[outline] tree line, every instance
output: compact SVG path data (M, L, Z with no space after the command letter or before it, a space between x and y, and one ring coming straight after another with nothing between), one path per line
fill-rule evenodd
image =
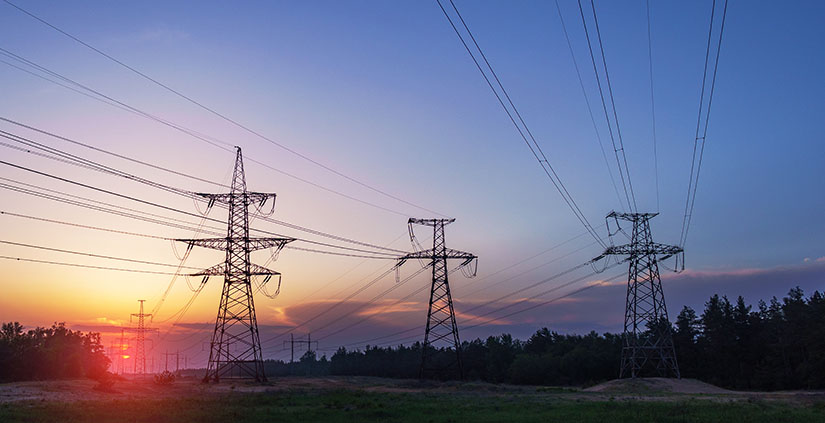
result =
M748 390L825 389L825 295L817 291L807 297L798 286L782 298L758 302L755 308L747 304L742 296L731 302L727 297L714 295L705 304L701 314L685 306L676 317L672 332L679 366L683 377L696 378L722 387ZM462 342L461 351L464 374L467 379L498 383L585 386L617 378L622 342L622 334L591 332L585 335L560 334L544 327L522 342L508 334ZM83 333L66 328L64 324L56 324L48 328L39 327L26 331L18 322L3 324L0 330L0 381L76 378L81 377L102 378L110 364L97 333ZM422 348L421 342L407 346L371 346L355 350L340 348L328 358L309 351L294 363L268 360L265 364L267 375L340 375L415 378L419 376ZM448 363L455 358L455 350L444 348L428 351L435 363ZM458 373L442 373L441 379L456 379Z
M681 310L672 326L673 340L682 377L695 378L726 388L754 390L805 389L825 389L825 295L817 291L807 298L798 286L780 300L775 297L768 302L759 301L754 309L741 296L732 302L726 297L714 295L705 303L701 315L687 305ZM622 342L622 334L597 334L575 335L561 334L543 327L523 342L507 334L462 342L461 349L464 372L467 379L498 383L585 386L616 378L618 373ZM273 376L290 374L307 375L342 375L417 378L421 361L421 343L408 346L368 346L364 349L352 350L340 348L329 358L308 351L298 362L266 361L266 371ZM436 361L449 362L456 353L451 349L430 350ZM456 378L457 374L442 374L445 379Z
M0 382L30 380L65 379L86 377L98 379L104 376L110 363L103 347L98 333L83 333L66 328L64 323L55 324L48 328L38 327L25 331L22 325L16 321L3 324L0 330Z

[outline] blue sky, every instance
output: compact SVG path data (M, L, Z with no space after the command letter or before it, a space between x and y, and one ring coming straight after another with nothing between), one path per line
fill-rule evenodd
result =
M550 184L508 120L434 1L270 2L31 2L19 3L37 15L186 94L331 167L406 200L457 218L448 229L448 246L480 255L480 278L584 232ZM694 291L665 286L672 317L684 303L697 307L714 292L729 292L727 272L761 269L776 277L755 279L747 291L780 296L798 282L809 290L821 288L825 233L823 183L825 172L824 74L825 4L816 1L776 2L731 0L694 219L686 248L689 271L710 273ZM344 236L405 249L406 216L427 217L426 213L346 181L223 122L64 37L5 4L0 4L0 46L145 110L244 147L245 155L325 186L403 213L393 214L333 195L247 162L250 189L278 192L277 218ZM590 221L598 226L609 211L619 206L603 162L553 2L456 1L460 10L558 173ZM226 181L233 158L227 153L159 125L72 93L0 63L0 115L211 180ZM661 215L654 220L654 236L664 244L678 241L688 178L711 2L651 1ZM656 211L654 182L645 7L644 1L596 2L631 174L641 209ZM123 319L137 298L156 298L168 281L163 278L113 277L5 263L14 282L46 281L28 290L31 302L81 281L88 296L110 305L100 309L44 302L31 325L63 319L64 314L81 323ZM354 267L331 292L324 291L315 300L331 300L384 264L285 252L276 264L285 277L281 297L260 307L280 314L311 292ZM170 247L61 230L4 222L4 239L96 252L109 241L110 253L174 262ZM572 266L600 253L584 236L565 247L483 281L487 284L576 249L581 251L488 290L490 298ZM4 208L17 212L159 233L164 229L75 210L4 192ZM570 324L553 320L553 309L543 309L525 327L540 323L572 331L594 329L617 330L622 304L595 316L570 310ZM598 100L575 1L559 1L592 105ZM87 181L90 175L6 150L9 160ZM192 322L210 322L220 287L215 282L192 310ZM139 187L102 179L101 183L191 210L192 204ZM0 176L48 185L19 172L0 168ZM206 267L221 257L204 251L195 260ZM23 256L31 252L4 246L4 254ZM8 304L6 321L25 311ZM133 169L149 177L162 177L145 169ZM605 141L604 119L595 115ZM190 181L168 180L179 186Z

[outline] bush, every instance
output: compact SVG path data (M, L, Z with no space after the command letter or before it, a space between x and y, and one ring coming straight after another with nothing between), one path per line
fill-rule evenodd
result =
M98 391L105 392L116 392L114 389L114 385L117 379L117 376L107 371L94 378L92 378L98 382L95 386L94 389Z
M154 375L154 382L159 385L171 385L175 380L175 374L167 370L159 374Z

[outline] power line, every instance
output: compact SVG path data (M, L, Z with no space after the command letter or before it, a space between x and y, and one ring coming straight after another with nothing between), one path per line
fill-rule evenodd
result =
M713 0L711 14L706 51L701 92L692 159L690 176L685 207L685 211L680 238L679 246L684 247L692 218L698 182L709 123L709 119L716 80L727 11L728 1L725 0L716 50L716 53L705 115L704 124L702 124L702 117L704 108L704 101L708 71L708 66L712 41L714 16L716 8L716 0ZM684 259L681 266L684 268Z
M368 343L374 341L388 338L402 334L411 332L416 330L420 330L419 326L414 327L403 330L386 335L372 338L366 340L360 341L355 342L342 345L342 347L354 346L359 345L368 345ZM415 335L416 339L420 335Z
M372 186L319 162L264 135L213 109L198 101L134 68L93 46L13 3L8 0L3 0L8 4L31 17L97 53L162 88L214 115L290 153L314 164L336 175L384 196L421 210L444 217L445 215L428 209Z
M595 241L584 246L560 256L555 257L552 259L536 266L518 273L512 276L498 281L488 286L476 290L463 295L467 297L500 285L532 271L556 262L588 248L595 244ZM581 267L579 265L575 268Z
M120 154L66 137L32 126L10 119L6 117L0 116L0 120L23 128L67 142L101 153L158 170L172 174L224 188L231 188L228 185L195 176L187 173L181 172Z
M76 206L88 209L107 213L119 216L189 231L195 231L196 229L190 226L184 226L177 222L189 223L184 221L138 210L89 199L84 197L67 194L34 185L0 177L0 180L4 180L49 192L62 194L67 197L59 197L59 196L3 183L0 183L0 188L33 196ZM220 232L210 232L212 235L221 236ZM87 201L86 203L76 200L77 199Z
M55 224L58 224L90 230L94 230L132 236L142 237L170 241L175 241L171 238L163 237L140 233L116 230L108 228L104 228L51 219L49 219L0 210L0 215L4 215ZM185 268L194 269L201 269L183 265L188 255L188 250L187 252L176 267L176 271L158 303L153 309L152 314L156 316L180 273L181 269ZM196 228L196 232L200 232L202 228L202 221L198 228ZM197 293L204 287L202 286L194 291ZM148 263L150 262L135 261L141 263ZM64 252L63 250L54 250ZM189 301L193 302L194 298Z
M615 193L619 202L620 207L623 207L621 197L614 177L611 168L594 115L586 90L578 63L576 59L572 45L558 0L555 0L556 7L560 21L577 77L588 111L588 112L605 165Z
M0 130L0 136L7 139L41 151L41 152L16 147L8 144L2 143L1 145L21 151L57 161L63 163L78 166L83 168L117 176L157 188L169 192L177 194L182 194L193 199L197 195L193 192L176 188L133 175L88 159L83 158L46 145L22 136L11 133L6 131Z
M596 80L601 102L614 152L619 173L628 207L631 211L633 207L627 185L627 180L629 180L629 174L625 177L626 166L623 168L619 155L619 151L624 152L623 145L619 137L619 146L617 146L616 139L608 110L600 75L598 69L593 51L590 35L587 25L581 0L578 0L578 5L588 47L590 57ZM616 121L617 131L618 134L618 121ZM606 62L604 66L606 70ZM601 58L604 59L604 54Z
M88 265L73 263L44 260L9 256L0 256L0 259L19 261L55 265L83 268L100 270L104 270L125 272L160 275L179 275L181 274L170 272L154 271L134 269L124 268L119 268L100 266Z
M463 311L463 313L467 313L484 306L489 305L553 280L563 276L581 268L590 265L592 261L589 261L532 284L492 300ZM591 276L597 272L592 273L542 292L533 296L534 297L545 295L552 292L578 282ZM370 315L322 337L327 338L338 334L373 317ZM375 297L368 302L360 306L358 309L362 309L377 300L381 298L391 291L397 288L401 284L396 285ZM523 303L526 300L522 300L475 317L471 320L485 316ZM426 286L407 295L384 307L381 310L397 304L421 292ZM402 284L422 271L420 269L416 274L412 275L400 283ZM316 328L315 331L322 331L330 325L325 325L320 328ZM415 327L398 333L405 333L419 328ZM460 266L449 271L452 273L460 268ZM350 345L357 345L362 344L362 342L358 342ZM621 263L621 262L609 266L611 268ZM369 340L383 339L382 337ZM395 336L392 334L385 337Z
M0 214L23 218L50 223L76 227L84 229L108 232L125 235L135 236L170 241L174 241L173 238L164 237L140 233L131 232L80 224L69 222L3 211L0 211ZM89 206L88 208L99 211L108 212L116 215L168 226L175 228L194 231L201 231L197 228L185 227L153 219L143 218L141 216L118 212L111 210ZM388 257L382 257L342 253L338 252L288 246L285 248L301 251L306 251L328 255L351 257L355 257L367 259L393 259ZM74 205L83 207L88 206L81 203L68 200L64 201L58 197L50 196L46 194L40 194L35 191L23 189L0 183L0 188L7 189L44 198L63 202ZM222 236L223 234L219 232L207 232L206 233L217 236ZM220 229L207 227L216 230Z
M584 232L555 245L554 245L531 256L523 259L517 262L502 268L500 268L496 271L479 278L475 282L472 286L478 286L480 282L518 266L563 246L583 236L588 235L588 232ZM463 294L462 296L472 295L473 294L489 288L488 286L484 288L481 288L469 294Z
M553 287L549 289L520 300L484 313L474 316L466 321L470 321L514 307L518 305L527 303L531 300L548 294L554 292L582 281L595 275L600 272L595 271L559 285ZM533 284L527 288L518 291L522 291L534 287L565 274L571 273L568 270L567 272L563 272L545 280ZM466 311L469 312L499 300L499 299L476 306ZM624 262L625 261L620 261L608 266L605 270L613 268ZM495 319L504 318L508 316L501 316ZM506 298L512 295L508 295L500 298ZM522 311L525 311L533 308L529 308Z
M649 64L650 86L651 113L652 121L652 131L655 179L656 193L656 208L658 212L660 208L658 161L656 125L654 86L653 68L652 47L651 15L650 8L650 0L646 0L648 47Z
M316 249L299 247L291 246L288 245L283 248L291 250L309 252L327 255L332 255L342 257L373 259L389 260L393 260L396 258L389 256L380 256L357 254L342 253L338 252L320 250Z
M405 301L422 292L429 287L423 284L422 286L405 296L388 305L381 308L377 313L372 315L368 315L361 319L357 321L324 336L319 338L318 340L325 339L331 337L351 328L360 324L371 318L378 313L380 313L387 309L404 301Z
M366 316L361 319L320 338L317 340L325 339L340 333L364 322L379 314L390 307L398 304L418 294L430 286L424 285L419 288L390 304L383 306L375 313ZM373 304L378 300L382 298L392 291L405 284L424 271L429 266L425 266L371 299L367 302L359 306L356 310L361 310ZM456 271L462 268L461 264L448 271L448 275L452 275ZM334 324L338 321L333 322L314 331L321 331Z
M551 276L534 283L493 299L472 307L464 311L464 313L468 313L485 306L498 302L546 283L564 276L584 267L591 265L592 261L591 260L557 273Z
M465 329L469 329L485 325L492 321L514 316L514 315L526 312L549 304L554 302L596 287L601 286L608 282L611 282L621 277L625 277L625 273L623 272L603 281L594 283L578 289L558 297L549 300L534 304L529 307L509 313L481 323L465 327Z
M172 241L173 238L159 236L140 233L93 226L58 220L44 218L0 210L0 215L5 215L37 221L75 227L84 229L101 231L125 235L149 238L167 241Z
M474 328L486 325L494 321L505 318L531 310L540 307L548 305L555 302L572 296L593 288L600 286L624 276L624 272L603 281L594 283L554 298L538 303L532 305L524 309L515 311L503 316L490 319L484 322L464 327L465 330ZM402 331L396 332L392 334L381 337L373 338L369 340L365 341L347 344L344 346L361 345L376 340L390 337L410 332L419 328L413 328ZM418 338L418 334L376 344L375 346L380 346L392 344L400 341L404 341Z
M192 137L228 152L233 152L228 146L232 146L232 144L213 137L208 136L186 127L143 111L86 86L13 53L0 47L0 53L65 81L97 95L92 95L67 85L21 68L2 60L0 62L47 81L68 89L106 104L151 120L181 132ZM291 178L323 190L360 203L392 213L402 216L407 216L407 214L354 197L297 176L252 158L247 157L247 160Z
M261 345L268 343L288 334L293 330L306 325L334 309L375 284L395 270L395 266L393 266L357 290L346 297L340 300L330 307L329 307L318 313L309 319L297 325L292 326L289 331L284 332L261 342Z
M61 249L37 245L16 242L5 240L0 240L0 243L10 245L29 248L62 253L85 256L87 257L100 258L134 263L168 267L195 269L201 269L194 267L163 263L118 257L71 250Z
M314 296L318 293L324 290L366 262L368 260L363 260L358 264L337 277L331 280L311 293L306 295L301 299L295 302L302 303ZM396 238L394 240L387 244L387 246L391 245L395 242L402 237L407 236L407 233L403 233L403 234ZM383 264L382 266L378 268L365 277L369 277L376 273L383 268Z
M356 321L318 339L319 340L328 338L360 324L368 320L377 314L390 307L408 299L428 288L427 284L419 288L392 303L381 308L377 313L368 315ZM424 271L426 267L420 269L409 276L398 282L359 306L355 311L359 311L373 304L391 292L407 283ZM314 330L315 332L319 332L339 322L341 320L333 320L332 322ZM460 265L449 272L451 274L461 267Z
M1 136L50 153L71 161L76 162L80 166L121 177L193 199L199 201L206 201L203 197L196 193L156 182L124 172L88 159L77 156L18 135L0 131ZM393 255L406 253L406 251L394 249L360 241L345 237L332 234L264 216L261 219L275 224L315 235L376 249L390 251ZM0 117L1 120L33 130L42 134L99 151L106 151L75 140L70 139L41 129ZM151 166L176 174L183 173L157 166ZM218 205L227 208L222 203ZM52 158L61 162L58 158ZM302 241L308 241L301 239L297 238Z
M554 186L573 213L600 245L605 246L604 242L590 224L564 185L527 126L500 80L496 74L466 23L452 0L450 2L463 26L482 58L501 91L504 95L510 107L509 109L505 103L464 38L440 0L436 0L439 6L456 34L498 101L537 161Z
M633 203L633 209L636 210L636 199L632 184L627 160L618 118L611 81L609 76L609 72L606 60L604 48L596 11L595 7L594 0L590 0L592 12L600 50L601 54L605 77L607 83L608 91L614 118L614 122L616 127L616 132L625 169L628 184Z
M427 267L423 267L402 280L369 300L350 313L351 314L368 306L373 304L377 301L396 289L405 284L424 271ZM356 326L373 317L373 315L368 315L356 321L318 339L319 340L328 338ZM360 289L345 299L340 301L328 309L320 313L309 320L304 322L299 325L292 328L295 329L306 324L329 311L332 308L336 307L364 290L368 286ZM384 310L389 307L397 304L419 293L429 286L424 286L388 305L381 308L379 312ZM315 331L322 331L340 321L341 320L333 320L332 322L315 329ZM289 331L263 342L265 343L274 340L293 331ZM451 274L463 266L459 265L448 272Z
M212 137L207 136L191 129L147 112L123 102L90 87L58 73L10 51L0 47L0 53L11 59L75 86L90 93L87 97L92 97L103 103L154 121L193 137L225 151L231 152L232 144L228 142ZM27 72L40 78L76 92L77 90L43 76ZM12 66L18 69L20 67Z
M148 262L137 260L121 259L116 257L104 256L50 248L5 241L0 240L0 243L43 249L54 251L85 255L95 257L99 257L118 260L131 261L138 263L170 266L179 268L201 269L187 266L169 265L160 263ZM166 319L158 322L164 322L170 320L175 317L179 316L176 322L180 321L183 316L193 303L197 296L203 288L203 283L201 285L192 297L179 311L171 315ZM412 276L403 282L392 287L381 295L382 297L408 280L412 278ZM0 214L7 214L13 216L31 218L33 217L1 211ZM33 218L46 221L53 223L67 223L46 219ZM130 233L125 233L130 235L145 236L144 234ZM89 229L104 229L93 227L85 227ZM370 303L380 298L376 296ZM154 238L168 239L169 238L154 237L148 236Z
M470 308L461 312L465 314L482 307L499 301L560 277L589 264L585 263L584 265L576 266L569 270L560 273L506 295L479 305ZM557 286L551 289L535 295L533 297L542 296L581 281L595 274L595 272L574 280ZM408 299L427 288L425 285L424 287L414 291L406 296L382 308L379 312ZM324 336L323 338L328 338L365 321L373 316L368 316L350 325ZM472 317L470 321L513 306L524 302L520 301L484 314ZM451 274L460 268L460 266L450 270Z
M560 285L554 287L516 302L491 310L483 314L470 319L470 321L510 308L519 304L522 304L531 300L579 282L600 272L593 272L591 273ZM421 330L419 326L416 326L386 335L372 338L367 340L344 344L344 347L366 344L370 342L388 338L417 330ZM540 284L561 276L561 274L533 284L531 287L537 286ZM571 271L583 267L582 265L574 267ZM618 262L609 267L611 268L621 263L622 262ZM569 270L561 273L564 274L570 273ZM467 311L479 308L478 307L474 307ZM465 329L478 326L478 325L469 327L465 327ZM488 305L492 302L489 302L482 305ZM502 298L510 297L512 295L508 295ZM389 341L388 343L397 342L395 341ZM524 291L524 289L520 289L519 291ZM412 337L402 338L407 339ZM586 265L590 263L583 263Z
M203 218L216 223L224 223L219 220L202 216L189 212L131 196L119 193L72 180L0 160L0 164L5 165L64 182L133 201L182 214L199 218ZM390 251L388 252L373 251L337 245L316 241L292 237L300 241L328 247L371 254L389 256L401 251L353 240L349 241L356 244L364 245ZM326 233L306 228L302 228L311 233L321 235ZM264 230L256 229L256 231L277 236L282 236L282 235ZM348 238L327 234L329 238L344 240ZM302 227L284 222L285 226L298 229ZM173 192L186 195L186 191L173 189Z
M106 232L169 241L174 241L175 238L133 232L82 224L60 220L50 219L0 210L0 215L5 215L48 223ZM337 252L290 246L286 246L285 248L301 251L311 252L329 255L370 259L395 259L390 257L380 257L364 255L350 254ZM126 215L108 210L94 208L90 206L88 208L99 211L108 212L121 216L142 220L152 223L161 224L175 228L201 232L202 228L185 227L178 225L170 224L152 219L148 220L136 215ZM5 184L0 183L0 188L9 189L15 191L48 199L60 201L59 197L55 197L46 195L39 195L36 191L18 188ZM222 236L221 232L207 232L206 233L217 236ZM84 207L86 206L78 202L77 204L69 202L69 204ZM205 227L214 231L220 231L221 228ZM9 180L20 184L24 183L0 177L0 180ZM35 186L30 184L25 184L41 189L45 188ZM120 207L105 203L99 202L114 207ZM124 209L139 212L133 209L123 208ZM72 196L78 198L83 198L78 196ZM84 199L88 201L95 201L87 199Z

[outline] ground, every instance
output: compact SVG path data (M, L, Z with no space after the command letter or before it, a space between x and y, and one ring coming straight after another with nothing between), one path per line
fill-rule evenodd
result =
M786 392L762 393L729 391L694 380L645 379L633 381L613 381L585 389L500 385L476 382L431 382L359 377L289 377L274 379L264 385L244 381L229 381L205 385L194 379L180 379L167 386L157 385L151 381L131 378L118 381L109 393L98 390L95 382L85 380L28 382L0 384L0 422L229 422L305 422L312 421L335 422L546 422L550 421L615 422L825 422L825 392Z

